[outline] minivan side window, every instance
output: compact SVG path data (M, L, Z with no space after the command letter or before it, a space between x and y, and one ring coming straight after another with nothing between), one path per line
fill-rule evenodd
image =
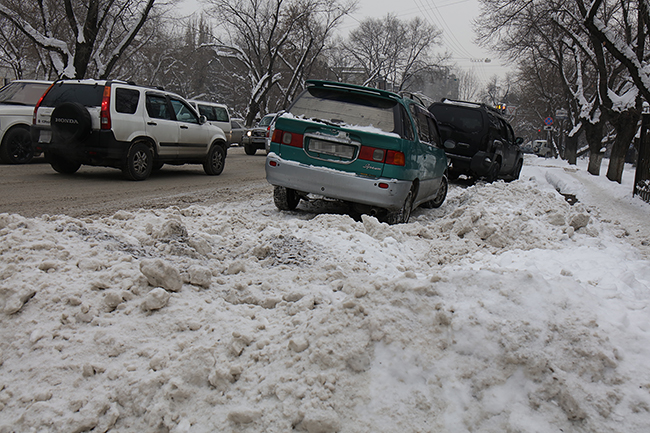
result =
M429 124L428 117L420 108L415 105L411 105L411 110L414 115L417 130L418 134L419 140L424 143L432 143Z
M137 109L140 93L137 89L116 88L115 93L115 108L117 112L121 113L130 114L134 114Z
M205 116L208 121L215 121L217 120L213 107L199 104L198 107L199 114Z
M215 113L216 121L224 122L228 122L229 118L228 113L226 109L222 107L213 107L213 109Z
M427 118L429 125L429 129L430 139L429 143L435 146L440 147L441 147L441 141L436 127L436 123L435 119L428 115L427 114Z
M402 118L402 135L405 139L410 141L414 140L413 127L412 123L405 108L400 104L400 114Z

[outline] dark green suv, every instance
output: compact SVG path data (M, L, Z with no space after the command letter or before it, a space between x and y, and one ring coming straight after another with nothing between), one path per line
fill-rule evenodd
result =
M294 210L301 200L313 196L344 201L353 204L357 211L374 215L390 223L407 223L412 210L418 206L439 207L445 199L447 191L447 161L434 117L423 106L412 100L391 92L344 83L321 81L308 81L307 86L287 111L276 119L266 163L266 175L268 182L274 185L274 202L280 210Z

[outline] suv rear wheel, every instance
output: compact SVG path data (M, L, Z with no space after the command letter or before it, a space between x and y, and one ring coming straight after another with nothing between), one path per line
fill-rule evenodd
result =
M29 163L33 158L33 151L30 134L29 130L22 127L15 127L7 132L1 145L0 146L0 160L5 163L18 164L22 164Z
M245 153L248 155L255 155L256 151L257 150L255 146L251 144L245 144L244 147Z
M203 165L205 173L209 175L217 175L221 174L224 168L225 164L226 153L224 149L221 145L216 144L212 146Z
M126 156L123 167L123 173L128 179L138 181L147 179L151 173L153 166L153 153L150 147L143 142L135 142L129 149Z
M485 177L485 181L489 183L495 182L497 179L501 169L501 165L499 161L495 161L492 166L490 170L486 175Z
M45 158L47 162L49 162L53 169L57 172L63 174L72 174L78 171L82 163L73 161L60 155L56 153L50 152L45 152Z

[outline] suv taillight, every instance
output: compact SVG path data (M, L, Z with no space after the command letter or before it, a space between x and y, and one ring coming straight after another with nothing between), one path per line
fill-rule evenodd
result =
M33 116L33 120L32 121L34 125L36 124L37 116L37 112L45 96L50 90L54 85L54 83L52 83L43 94L39 99L34 108Z
M111 91L110 85L106 85L104 89L101 106L100 117L100 129L105 130L111 130L110 105L110 97Z

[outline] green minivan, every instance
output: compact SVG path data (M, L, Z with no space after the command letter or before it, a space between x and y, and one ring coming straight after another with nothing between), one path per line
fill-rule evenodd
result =
M372 215L390 224L407 223L412 210L419 206L435 208L441 206L446 197L448 186L447 172L448 164L442 145L436 120L430 112L415 100L384 90L337 82L309 80L306 88L295 100L285 113L277 117L265 166L267 181L274 186L274 203L279 210L294 210L302 200L317 197L343 201L353 205L356 211Z

